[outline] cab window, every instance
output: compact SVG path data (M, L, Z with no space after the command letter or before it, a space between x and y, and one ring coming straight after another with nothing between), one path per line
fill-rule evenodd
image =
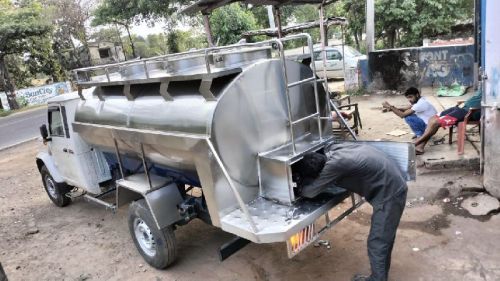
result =
M59 107L52 107L50 108L49 109L49 130L51 137L56 136L63 137L65 136L64 131L63 121L61 113Z
M313 56L315 61L319 61L322 60L322 55L321 57L322 52L321 51L317 51L313 53Z
M340 52L339 52L335 50L330 50L332 51L327 51L327 60L340 60L342 56L341 56Z

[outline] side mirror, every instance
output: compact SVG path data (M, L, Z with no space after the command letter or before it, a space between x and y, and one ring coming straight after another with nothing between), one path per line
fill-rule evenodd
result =
M44 144L48 141L52 140L48 137L48 132L47 127L44 123L39 129L40 129L40 133L42 137Z

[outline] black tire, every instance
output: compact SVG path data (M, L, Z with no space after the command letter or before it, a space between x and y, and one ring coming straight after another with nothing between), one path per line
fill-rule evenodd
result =
M171 226L163 229L158 229L158 228L148 207L144 199L132 202L129 207L129 213L128 220L129 230L136 247L147 263L158 269L163 269L169 266L175 261L177 254L177 245L173 228ZM143 228L145 223L147 228ZM140 235L143 237L136 237Z
M65 195L71 191L71 187L64 183L58 183L55 181L46 167L47 166L43 166L40 170L41 175L45 190L47 194L51 200L56 206L60 207L64 207L68 205L71 201L71 199Z

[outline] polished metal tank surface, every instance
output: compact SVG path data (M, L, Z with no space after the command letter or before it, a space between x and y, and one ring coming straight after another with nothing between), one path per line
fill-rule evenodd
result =
M114 152L116 142L121 152L128 156L137 157L141 152L141 143L148 161L181 170L198 173L213 224L219 227L220 217L239 207L232 188L236 188L245 204L259 196L259 181L258 160L259 154L291 143L286 94L287 86L283 71L285 65L288 84L311 77L313 72L308 66L289 60L283 65L282 60L270 57L269 49L257 49L238 55L223 52L211 58L212 62L222 67L222 72L207 73L199 66L202 62L198 56L181 60L166 68L170 71L186 70L187 74L182 72L157 80L149 80L130 86L130 82L98 85L92 97L81 101L76 111L74 129L85 141L106 151ZM313 82L289 87L289 94L292 120L297 120L315 113L316 109ZM299 123L294 127L295 137L315 136L311 139L319 139L317 120L313 118ZM319 104L321 116L329 116L327 100L323 87L318 86ZM331 123L323 119L322 124L324 137L331 137ZM130 68L140 73L140 64ZM212 60L218 57L226 58L216 62ZM226 171L230 179L224 176Z

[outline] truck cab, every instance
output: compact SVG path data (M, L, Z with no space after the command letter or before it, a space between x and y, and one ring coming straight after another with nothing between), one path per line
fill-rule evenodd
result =
M41 127L43 137L47 145L46 150L41 152L37 155L37 165L40 171L44 165L50 174L55 184L62 186L70 186L84 189L93 194L98 194L102 192L101 188L99 184L111 179L111 174L103 154L101 151L95 149L82 140L78 134L72 129L76 108L80 100L77 93L58 96L48 100L47 120L47 124Z

